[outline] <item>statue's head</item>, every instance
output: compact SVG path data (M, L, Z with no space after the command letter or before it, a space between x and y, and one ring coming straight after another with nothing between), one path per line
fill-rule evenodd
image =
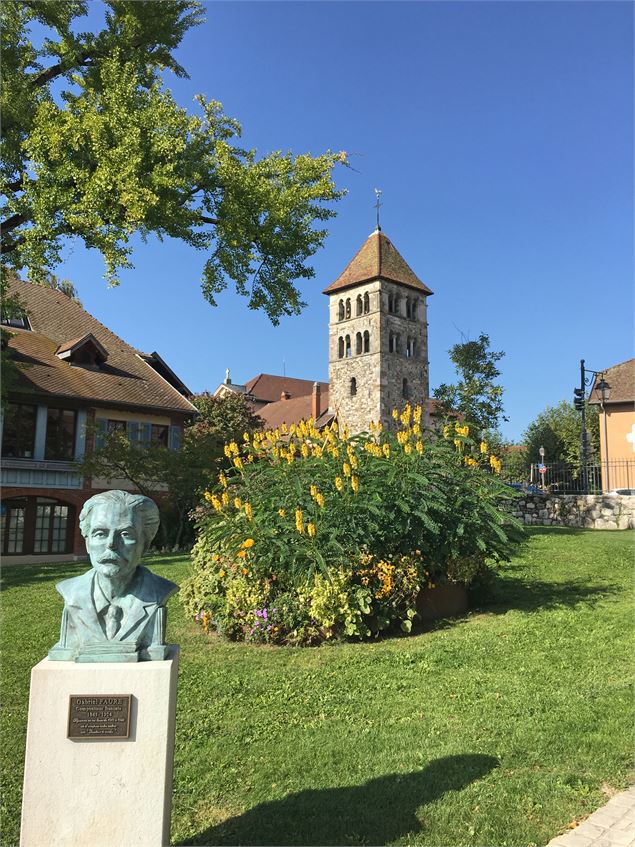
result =
M79 524L92 565L99 573L108 578L118 577L122 578L131 577L145 552L156 534L160 521L158 509L154 501L144 496L123 491L113 490L94 495L83 506L79 519Z

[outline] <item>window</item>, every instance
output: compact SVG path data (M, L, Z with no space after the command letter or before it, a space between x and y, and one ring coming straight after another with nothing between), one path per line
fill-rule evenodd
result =
M37 407L33 405L9 403L6 412L4 421L2 445L2 455L8 458L33 458L36 425Z
M406 317L409 319L412 317L411 308L411 301L409 297L406 297L405 302Z
M350 396L352 397L356 396L357 392L357 386L356 379L354 376L350 381Z
M363 338L363 352L365 353L369 353L370 351L370 335L368 330L367 329L364 333Z
M127 431L127 422L123 420L108 419L107 424L107 433L122 432L125 434Z
M341 358L340 359L344 357L344 341L343 337L339 337L338 342L338 358Z
M151 433L151 443L154 445L159 445L167 448L168 446L169 427L166 425L162 425L152 424Z
M364 295L363 302L363 313L366 314L370 312L370 300L368 292L367 291Z
M31 330L30 321L29 323L28 317L25 312L19 310L12 315L2 318L1 323L10 327L26 329L27 330Z
M416 343L415 339L409 336L407 339L406 350L406 356L410 358L415 357L416 347Z
M356 335L356 355L360 355L362 353L363 345L362 339L362 335L359 331Z
M399 296L395 294L394 301L394 313L396 314L400 314L401 312L401 301Z
M419 299L415 298L412 300L411 309L411 317L412 321L417 319L418 301L418 300Z
M348 320L351 316L351 302L350 298L346 298L345 311L345 316Z
M346 335L345 340L345 357L350 359L351 355L351 340L349 335Z
M339 301L338 313L338 317L339 321L340 321L344 320L345 316L345 311L343 299Z
M396 352L395 342L396 338L395 334L391 332L389 334L389 352Z
M33 553L61 553L66 552L68 533L68 517L69 507L58 503L44 502L39 498L36 508L34 542Z
M409 385L408 382L407 378L404 378L402 384L402 397L405 399L409 399L410 395Z
M6 554L18 554L23 552L24 546L24 536L26 505L26 500L16 503L3 503L2 507L0 523L1 533L1 537L0 541L2 552Z
M361 294L359 294L356 299L356 315L358 316L362 315L363 309L363 302Z
M47 411L47 426L44 458L48 460L71 460L74 456L76 417L76 412L73 410L50 408Z
M394 298L392 294L388 294L388 309L389 313L393 313L394 311Z

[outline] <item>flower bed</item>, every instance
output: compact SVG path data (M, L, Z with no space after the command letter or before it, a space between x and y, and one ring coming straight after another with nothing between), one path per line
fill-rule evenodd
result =
M498 460L487 453L487 444L472 444L467 426L446 427L442 436L421 432L421 409L407 407L397 419L401 427L393 434L372 425L368 433L352 437L333 426L318 432L311 421L245 438L242 446L231 442L224 448L234 467L228 475L220 474L218 490L207 493L198 514L198 539L193 552L193 572L180 592L187 609L208 632L212 628L227 637L262 643L313 644L336 637L365 638L396 627L408 632L420 615L417 604L422 589L432 593L444 584L472 584L487 577L490 567L508 558L521 532L520 524L496 505L506 490L497 478Z

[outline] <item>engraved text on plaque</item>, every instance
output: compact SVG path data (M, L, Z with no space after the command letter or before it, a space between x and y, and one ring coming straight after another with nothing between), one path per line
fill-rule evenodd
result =
M67 738L72 739L128 739L130 730L130 713L131 695L70 695Z

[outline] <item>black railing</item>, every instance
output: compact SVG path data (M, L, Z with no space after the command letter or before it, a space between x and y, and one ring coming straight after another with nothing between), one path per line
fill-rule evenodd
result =
M566 463L536 464L531 464L530 477L530 483L550 493L577 494L597 494L618 489L635 489L635 459L631 460L613 460L589 463L585 468ZM544 472L539 471L544 466Z

